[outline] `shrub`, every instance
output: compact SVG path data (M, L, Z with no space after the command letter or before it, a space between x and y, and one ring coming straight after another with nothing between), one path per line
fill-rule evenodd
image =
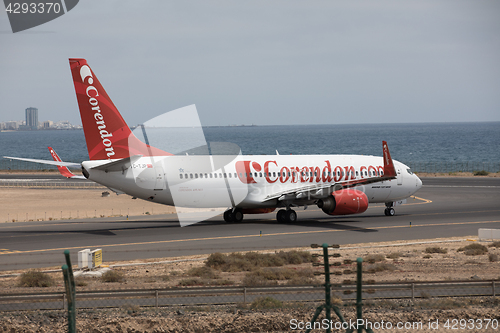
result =
M242 281L242 282L244 286L261 286L278 285L277 281L268 280L261 276L252 275L246 274Z
M49 287L54 285L54 281L48 274L35 270L30 270L20 275L19 287Z
M363 261L365 261L369 263L373 263L380 262L385 260L385 256L382 254L370 254L363 258Z
M300 276L296 276L298 277L293 277L292 279L288 280L286 284L289 285L317 285L321 283L315 278L317 277Z
M88 284L87 280L83 277L78 277L74 279L76 287L77 286L81 286L79 287L87 286Z
M110 271L106 271L101 277L101 280L104 282L109 283L124 282L125 280L124 274L118 271L112 270L108 270Z
M234 283L234 281L223 279L216 279L209 282L210 285L219 286L233 285Z
M244 254L238 253L232 253L228 255L217 253L210 255L204 265L226 272L251 271L261 267L283 266L286 263L284 259L274 254L261 254L257 252L248 252Z
M479 171L474 171L474 176L486 176L490 173L485 170L481 170Z
M202 278L207 279L217 279L220 277L211 267L205 266L201 266L203 267L198 267L192 268L186 273L190 276L193 276Z
M395 270L395 266L393 264L385 263L375 263L377 264L367 266L364 270L367 273L373 273L380 272L388 270L391 271Z
M425 259L429 259L433 257L429 254L427 254L422 257Z
M282 302L271 297L259 297L251 303L250 308L255 309L271 309L280 308L284 307Z
M497 262L498 260L498 255L496 254L491 254L491 252L488 256L489 261L492 262Z
M488 246L491 247L500 248L500 241L496 241L491 244Z
M305 263L314 262L315 260L310 252L304 251L299 251L293 250L287 252L281 251L276 254L276 255L284 260L286 264L300 264Z
M181 286L189 286L200 285L204 285L205 283L200 278L194 277L196 278L183 279L179 281L178 285Z
M425 249L425 253L434 254L432 253L437 253L446 254L448 250L446 248L436 247L428 247Z
M393 260L397 259L403 255L399 252L393 252L389 254L385 257L389 259L395 259Z
M470 256L486 254L488 251L487 247L486 247L483 245L476 243L474 243L460 248L456 251L458 252L462 252L463 250L465 255L470 255Z

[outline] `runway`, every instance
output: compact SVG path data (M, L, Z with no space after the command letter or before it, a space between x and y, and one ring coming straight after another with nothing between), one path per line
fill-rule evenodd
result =
M371 205L364 214L347 216L328 216L318 209L310 207L306 210L297 209L299 221L294 224L278 224L275 219L275 213L259 215L246 215L244 221L238 224L226 224L220 216L192 226L181 228L174 215L133 218L107 218L8 223L0 224L0 271L7 270L59 266L64 263L63 250L71 249L73 263L77 263L77 251L87 248L102 248L104 262L167 257L239 251L276 249L309 246L313 243L345 244L477 235L478 228L500 228L500 178L423 178L424 187L404 205L396 207L396 216L388 217L383 214L384 205Z

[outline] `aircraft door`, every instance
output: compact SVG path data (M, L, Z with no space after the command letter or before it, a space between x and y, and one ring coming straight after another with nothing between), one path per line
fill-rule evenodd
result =
M403 183L403 176L401 172L401 168L398 166L396 166L397 176L397 185L402 185Z

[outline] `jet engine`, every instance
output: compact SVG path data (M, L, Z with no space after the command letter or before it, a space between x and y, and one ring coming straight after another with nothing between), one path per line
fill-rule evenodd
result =
M347 215L352 214L363 213L368 207L368 199L365 193L355 189L345 189L334 192L326 198L318 200L317 206L323 210L323 212L329 215Z

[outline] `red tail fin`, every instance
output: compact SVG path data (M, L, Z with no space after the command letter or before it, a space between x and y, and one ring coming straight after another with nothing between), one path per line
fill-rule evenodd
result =
M126 158L134 155L155 156L172 155L156 148L150 147L135 137L95 75L88 65L86 59L69 59L83 126L90 160L119 159Z
M60 166L58 165L57 167L59 171L64 177L71 178L75 176L66 166ZM49 151L53 158L55 162L60 162L62 161L55 151L54 151L52 147L48 147Z

